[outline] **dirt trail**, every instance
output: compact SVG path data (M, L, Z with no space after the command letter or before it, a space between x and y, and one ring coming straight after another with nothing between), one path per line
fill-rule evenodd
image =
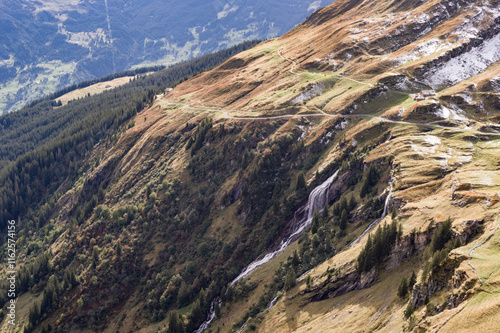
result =
M469 258L467 264L471 267L473 271L477 276L480 282L480 285L483 285L483 281L480 276L471 262L473 252L480 248L481 247L485 244L494 236L496 232L500 227L500 217L498 217L497 220L497 226L489 236L482 242L478 245L474 247L470 250L468 254Z
M435 122L425 123L419 123L386 119L381 117L368 114L362 114L346 115L321 113L296 114L272 116L250 116L244 117L230 116L227 111L218 109L199 107L193 107L184 103L176 103L168 102L162 99L157 100L167 105L177 105L194 110L222 113L223 117L227 119L242 120L269 120L289 118L310 117L339 117L354 118L358 117L365 118L371 118L382 122L389 123L428 127L458 132L468 132L474 134L493 136L500 136L500 133L485 133L469 128L465 128L449 127L435 124Z
M483 285L483 281L474 267L471 262L472 258L472 253L481 247L485 244L494 236L496 232L500 227L500 215L497 219L497 226L489 236L482 242L471 249L468 254L469 258L467 262L467 264L471 267L473 271L477 276L480 282L481 287ZM467 302L463 302L460 309L435 330L434 333L438 333L449 321L455 317L464 310L467 304Z
M298 74L295 71L295 69L297 65L297 63L293 60L285 57L281 54L281 50L278 50L278 54L283 60L292 62L292 66L290 70L290 73L294 74Z

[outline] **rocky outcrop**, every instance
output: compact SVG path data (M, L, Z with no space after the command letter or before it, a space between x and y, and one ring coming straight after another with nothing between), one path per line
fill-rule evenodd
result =
M411 292L411 300L412 304L419 306L423 305L426 297L430 298L435 293L447 287L452 288L457 288L461 287L462 292L458 293L452 299L450 296L450 307L455 307L468 297L468 292L475 283L468 282L468 277L466 273L457 269L461 262L467 258L463 256L454 256L453 258L448 257L440 264L438 268L431 273L425 284L416 284ZM319 301L343 295L349 292L366 288L370 286L376 279L378 272L376 268L374 268L368 272L359 272L351 266L345 274L336 274L314 288L308 291L314 295L309 298L311 302ZM387 270L392 270L396 268L406 261L418 251L423 251L430 242L435 228L439 226L439 223L435 227L418 233L414 232L401 238L394 247L389 256L385 268ZM470 239L478 234L482 228L482 220L467 220L462 222L458 228L453 229L452 242L458 238L462 244L466 244Z
M410 302L414 305L421 306L435 293L446 288L451 288L462 285L464 281L466 281L468 277L465 272L456 272L456 270L459 266L461 262L465 260L466 256L456 256L452 258L449 257L443 261L435 271L433 271L425 283L416 284L413 288L411 292ZM452 303L452 308L458 306L465 298L465 293L454 296Z
M365 103L371 102L388 90L388 88L384 86L380 85L370 89L342 110L341 113L345 115L353 113L358 107L360 105L367 104Z
M374 282L378 274L377 270L374 268L368 272L364 272L360 273L356 270L352 270L348 273L340 276L336 275L327 280L323 283L312 290L313 296L309 297L311 302L315 302L343 295L349 292L366 288Z
M428 232L423 232L421 233L412 233L402 238L396 245L390 254L388 262L386 266L386 270L391 270L396 268L407 259L411 257L416 251L423 250L430 241L432 233Z

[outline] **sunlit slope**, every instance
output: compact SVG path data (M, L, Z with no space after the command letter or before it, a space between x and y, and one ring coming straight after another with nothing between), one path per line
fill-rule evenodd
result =
M192 332L202 326L208 332L256 331L263 332L445 332L474 330L498 332L497 311L500 302L496 295L500 157L497 1L338 1L316 12L283 37L266 41L154 98L112 136L91 147L85 158L87 167L77 172L74 185L55 196L51 222L41 231L69 230L41 244L52 249L54 266L76 269L79 287L68 290L66 304L48 311L38 324L81 331L163 331L177 324ZM328 190L311 220L307 219L312 200L326 182ZM279 249L284 250L240 280L234 281L254 263ZM306 222L312 225L288 244L290 237ZM38 237L26 234L28 245ZM37 297L36 289L26 294Z
M314 288L306 287L304 276L298 286L284 294L271 308L245 322L261 332L326 331L373 331L396 332L404 330L427 331L468 331L473 326L459 327L460 318L489 332L499 330L491 310L500 303L492 296L482 305L483 286L496 282L480 258L494 239L470 252L493 232L497 225L500 180L498 152L500 139L498 121L500 107L498 69L500 51L498 22L500 15L497 1L452 3L442 1L412 2L338 1L314 14L284 37L265 42L235 57L213 71L203 74L183 84L162 99L168 103L181 103L188 108L208 108L226 118L250 117L290 117L314 119L308 137L324 130L320 119L335 119L335 115L342 115L344 125L339 127L343 140L330 146L316 166L320 170L328 163L339 159L346 147L369 145L374 148L364 156L365 163L379 163L386 158L392 161L392 173L384 180L391 183L392 195L390 206L402 227L403 239L415 232L421 240L417 249L409 250L402 244L393 252L391 264L360 290L317 302L315 296L343 284L326 278L328 267L345 267L344 277L355 271L355 263L362 246L358 245L348 249L344 242L339 242L339 254L313 270L311 275L316 283ZM430 262L429 246L435 226L443 224L449 217L452 221L453 232L463 245L449 253L450 265L439 282L421 279L426 262ZM222 318L214 323L215 330L230 331L242 323L246 309L259 301L260 286L245 301L223 305ZM418 305L412 317L405 316L408 300L397 296L399 281L414 272L418 275L417 286L409 301ZM248 283L269 284L273 279L264 272L273 272L279 265L270 263L250 275ZM421 306L418 292L427 282L429 306ZM436 90L436 95L417 102L413 99L422 90ZM367 225L356 219L351 235L358 235ZM290 250L275 260L284 260L294 252ZM392 218L388 215L383 221L390 223ZM477 274L485 277L482 285ZM366 235L359 243L366 244Z

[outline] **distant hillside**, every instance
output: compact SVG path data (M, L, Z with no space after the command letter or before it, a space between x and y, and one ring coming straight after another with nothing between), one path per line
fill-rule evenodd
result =
M314 10L329 2L324 0L264 1L260 0L248 2L241 0L223 1L219 0L203 1L198 0L176 1L171 0L105 1L74 0L61 2L53 0L22 0L18 1L6 0L0 4L0 111L8 112L18 109L27 102L67 85L125 70L138 65L171 64L233 45L249 39L265 39L281 35L300 22Z

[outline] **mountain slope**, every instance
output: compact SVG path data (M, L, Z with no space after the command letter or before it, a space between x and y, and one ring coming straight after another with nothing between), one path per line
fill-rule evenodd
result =
M110 139L103 140L85 156L86 169L77 170L72 185L52 195L33 206L33 212L20 210L22 219L37 221L32 231L23 228L20 255L32 278L18 301L23 304L39 298L40 310L33 306L21 321L36 330L50 326L65 331L167 331L204 329L225 332L238 330L267 332L322 331L438 332L498 331L498 285L499 161L498 31L498 1L406 1L340 0L312 14L306 21L282 37L264 42L235 56L213 70L199 74L153 100ZM38 273L45 259L52 263L43 274Z
M0 92L0 108L6 112L16 110L28 102L70 84L125 70L135 66L158 64L169 65L234 45L250 39L265 39L281 35L305 18L307 14L320 7L323 1L294 1L290 2L272 1L254 1L250 3L242 1L132 1L70 1L64 2L48 0L38 1L25 0L21 1L3 1L0 7L0 23L3 32L0 45L0 82L3 86Z

